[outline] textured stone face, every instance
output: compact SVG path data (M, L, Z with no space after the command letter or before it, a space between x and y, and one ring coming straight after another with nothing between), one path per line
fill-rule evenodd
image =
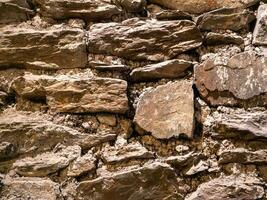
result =
M267 5L265 4L262 5L261 4L258 10L257 18L257 22L254 30L253 37L253 43L256 45L267 45Z
M264 193L264 188L260 185L260 181L259 179L255 177L251 177L247 175L243 174L243 176L239 175L237 177L233 175L214 179L208 182L203 184L194 192L190 195L189 196L186 200L199 200L203 199L210 200L217 199L215 200L234 199L238 199L243 200L248 199L255 200L263 197Z
M33 158L31 157L27 157L23 159L19 160L18 160L13 164L13 168L14 168L17 174L24 176L41 177L46 176L52 173L54 173L68 166L70 162L79 157L80 157L81 151L81 150L80 146L70 146L58 152L54 153L48 153L40 154L37 156Z
M63 199L60 193L59 185L49 179L35 178L27 178L21 177L23 178L10 178L4 179L4 182L5 186L1 192L1 196L5 199L17 199L18 197L21 199L26 199L45 200L43 199L50 200L61 200Z
M263 164L263 165L267 163L267 150L260 150L253 152L243 148L238 148L236 149L223 151L220 156L220 160L218 161L222 164L231 163L253 164Z
M126 93L127 87L127 82L118 79L104 78L98 78L76 77L61 76L57 77L42 75L41 76L29 74L19 78L14 82L12 87L20 97L31 100L38 99L45 99L49 108L53 111L57 112L80 113L106 112L115 113L123 113L127 111L128 107L128 101Z
M267 67L267 59L256 55L252 52L245 52L236 55L230 58L223 58L226 64L216 63L220 56L215 55L210 58L206 60L201 64L195 67L195 83L199 92L204 99L212 105L232 105L261 106L266 105L267 79L267 75L266 71Z
M248 28L249 23L255 19L253 12L250 12L246 10L235 9L231 8L222 8L217 10L216 10L200 15L197 19L197 23L198 27L202 30L209 30L207 31L214 30L228 30L239 31L237 30Z
M5 0L0 2L0 25L1 23L5 23L20 22L25 21L31 18L31 17L34 13L34 11L30 9L30 7L27 2L28 1L22 0Z
M35 4L40 8L40 13L45 16L52 17L50 18L58 19L81 18L87 21L93 21L109 19L114 15L121 13L121 10L116 6L111 4L110 1L100 0L34 0Z
M83 39L84 35L83 31L79 29L62 28L47 30L36 30L32 28L22 28L11 26L7 26L0 28L1 35L0 36L0 69L16 67L19 68L44 69L52 69L75 68L85 68L87 61L86 46Z
M216 9L224 7L239 8L243 8L251 6L259 2L259 0L240 0L236 1L228 0L200 0L202 1L194 0L189 0L185 1L181 0L167 0L169 1L163 0L151 0L151 2L156 3L163 6L171 9L184 11L196 14L200 14L206 12Z
M26 112L21 112L10 110L0 114L0 135L1 141L5 141L6 145L2 144L4 148L2 149L7 149L8 146L11 150L10 154L4 154L0 159L5 158L12 158L13 156L20 155L35 153L41 153L45 151L51 150L59 143L67 146L74 145L80 145L83 149L87 149L98 144L112 140L114 140L116 136L115 134L103 134L93 135L83 134L73 129L66 126L56 124L49 121L39 113L35 113L31 114Z
M135 169L126 171L122 173L108 175L102 178L81 182L77 189L78 193L77 199L82 200L87 200L91 199L100 200L108 200L112 197L113 199L120 200L130 199L141 200L146 199L144 198L149 197L152 199L177 199L179 195L177 191L177 181L175 178L175 172L169 165L160 163L155 163L151 164L148 164L142 167Z
M258 110L247 112L249 111L236 111L230 108L229 112L216 113L207 118L205 124L204 130L207 134L212 133L213 138L218 138L222 139L227 138L236 138L244 140L248 140L267 139L267 111L256 111Z
M167 139L173 137L177 137L182 134L186 134L189 138L193 136L194 123L194 110L193 95L192 84L190 81L184 80L183 81L179 81L160 86L153 90L148 91L141 95L140 99L137 106L136 113L134 120L137 125L142 129L150 133L155 137L161 139Z
M88 50L90 53L101 54L108 54L121 57L132 60L143 60L160 61L171 58L181 53L200 46L202 42L202 37L199 31L193 22L184 20L180 21L167 21L145 20L141 20L134 18L120 23L102 23L91 26L88 33L89 35Z
M170 60L156 64L149 65L139 68L134 69L131 73L130 75L131 81L136 82L142 82L151 81L163 78L171 78L169 79L175 78L182 77L187 69L193 65L191 64L193 63L182 60Z

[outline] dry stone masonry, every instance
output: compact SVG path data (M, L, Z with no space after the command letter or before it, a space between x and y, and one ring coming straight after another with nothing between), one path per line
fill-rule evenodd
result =
M183 200L267 200L267 0L0 0L0 200Z

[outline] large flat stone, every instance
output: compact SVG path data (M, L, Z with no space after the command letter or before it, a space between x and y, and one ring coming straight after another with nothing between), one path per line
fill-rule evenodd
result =
M43 99L51 110L55 112L82 113L111 112L109 113L125 113L128 108L128 101L126 92L127 90L127 82L122 80L107 78L84 77L76 76L78 77L64 76L55 76L39 75L27 74L15 80L12 86L21 99L23 98L34 101L36 99Z
M237 8L243 8L251 6L259 2L259 0L239 0L235 1L231 0L200 0L202 1L196 0L186 0L188 1L180 0L167 0L169 1L163 0L151 0L151 2L156 3L163 6L171 9L184 11L196 14L200 14L206 12L216 9L224 7Z
M10 109L0 114L0 134L1 142L5 142L7 147L10 147L12 151L8 154L5 153L2 157L6 159L14 157L12 156L25 155L30 155L50 151L59 143L66 146L78 145L82 147L82 149L88 149L99 144L112 140L115 140L116 136L115 134L83 134L78 131L68 127L61 125L56 124L46 119L46 116L41 114L37 112L33 113L25 112L21 112Z
M215 54L199 65L195 67L195 84L203 99L213 106L221 105L236 106L246 106L250 107L257 106L266 106L267 104L267 58L255 54L255 52L249 51L240 53L229 58ZM218 62L219 60L223 60L223 62Z
M81 29L63 28L57 28L55 27L50 29L44 30L35 29L30 27L16 27L11 25L0 28L1 35L0 36L0 69L13 67L20 68L45 69L81 68L84 68L87 63L87 58L86 47L84 39L84 33Z
M219 163L223 164L232 163L252 164L261 165L266 165L267 163L267 150L250 151L246 149L242 148L238 148L236 149L230 150L226 150L220 153L219 157L220 155Z
M192 85L191 81L183 80L174 82L159 86L155 89L150 90L142 94L138 103L135 116L134 121L138 127L145 131L151 133L155 137L161 139L167 139L173 137L177 137L182 134L186 135L189 137L193 137L194 121L194 113L193 92Z
M178 199L179 195L178 191L178 185L175 172L169 165L160 163L155 163L151 164L148 164L142 167L135 169L122 171L92 180L84 181L80 183L77 189L78 193L77 200L107 200L114 199L119 200L132 199L136 200L151 199Z
M8 178L4 179L3 183L4 185L3 189L0 193L1 197L1 199L6 200L16 199L45 200L63 200L63 198L60 193L60 189L58 184L54 182L49 179L37 178L27 178L21 177L23 178Z
M34 12L30 7L26 0L4 0L0 2L0 24L3 23L3 24L5 23L20 22L28 20L33 16Z
M187 197L186 200L203 200L201 199L210 200L223 200L228 199L232 200L241 199L245 200L246 199L254 200L262 198L264 194L264 190L263 185L259 179L255 177L247 175L248 174L243 174L236 176L234 175L217 178L205 183L201 184L197 189L197 190Z
M215 113L211 115L205 120L204 127L204 132L208 134L212 133L212 137L220 139L231 138L245 140L258 140L267 139L267 112L262 110L247 111L241 110L227 109L225 112Z
M177 21L167 21L145 20L134 18L121 22L123 23L101 23L92 25L89 30L89 35L88 52L96 54L108 54L125 58L131 60L145 60L160 61L169 59L179 54L200 46L202 42L202 37L199 31L193 22L185 20Z
M205 13L199 16L196 21L198 26L201 30L208 30L206 31L215 30L230 30L237 31L241 29L247 29L249 25L249 23L253 21L255 18L254 13L246 10L230 8L222 8L217 10L216 10Z
M162 62L155 64L148 65L143 67L137 68L132 71L130 75L131 81L134 82L151 81L163 78L170 78L168 79L178 78L183 76L187 73L184 72L189 68L193 66L193 64L192 63L187 61L174 59L175 60L170 60Z
M119 15L122 11L115 5L111 5L110 1L100 0L35 0L35 3L38 8L40 8L40 13L44 16L53 18L57 20L63 19L76 18L81 18L87 21L95 21L109 19L114 15Z
M36 157L27 157L20 160L16 160L16 161L13 165L14 170L15 168L16 173L22 176L39 177L44 177L48 175L56 172L62 169L67 167L70 163L72 161L81 156L81 148L78 146L70 146L68 147L67 147L62 150L55 153L53 152L49 152L37 155Z
M253 44L258 45L267 45L267 4L264 4L259 6L257 16L257 20L253 35Z

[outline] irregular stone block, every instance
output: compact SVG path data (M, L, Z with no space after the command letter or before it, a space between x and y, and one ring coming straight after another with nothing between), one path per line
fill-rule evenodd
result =
M157 163L147 164L142 167L135 169L122 171L92 180L86 181L81 182L77 189L78 193L77 200L87 200L91 199L98 200L108 200L112 197L114 199L119 200L132 199L136 200L151 199L178 199L179 195L178 190L178 185L175 172L169 165L156 162Z
M171 79L181 77L185 75L185 71L189 68L193 66L194 65L190 62L182 60L178 60L174 59L176 60L170 60L155 64L149 65L143 67L137 68L132 71L130 75L131 81L134 82L151 81L163 78L167 78Z
M237 8L245 8L254 5L260 1L258 0L240 0L236 1L228 0L200 0L202 1L196 0L186 0L188 1L180 0L167 0L169 1L163 0L149 0L153 3L155 3L163 6L170 9L179 10L188 12L196 14L200 14L206 12L216 9L224 7Z
M1 199L5 200L16 199L21 199L48 200L63 200L63 198L60 193L60 189L58 184L54 182L49 179L37 178L27 178L21 177L23 178L7 178L2 181L4 185L3 189L0 193L1 197Z
M267 75L266 71L267 67L267 58L257 55L251 51L240 53L229 58L221 56L215 54L211 56L201 64L195 67L195 83L198 90L203 99L213 106L221 105L236 106L244 106L248 107L259 106L267 106ZM221 59L223 63L217 61Z
M107 78L83 77L79 76L75 77L67 76L57 76L37 75L27 74L15 80L12 87L21 98L32 100L39 99L43 99L51 110L55 112L80 113L92 113L101 112L120 113L124 113L128 110L127 87L127 82L122 80Z
M254 200L262 198L264 194L264 189L262 186L262 184L258 178L251 176L247 174L243 174L236 176L234 175L217 178L205 183L201 184L195 192L194 192L185 199L188 200L201 200L203 199L208 200L212 200L217 199L215 200L234 199L247 199Z
M115 146L116 147L108 147L103 150L102 155L102 159L103 159L105 163L111 164L118 163L131 160L146 159L154 158L154 154L153 153L149 151L139 143L138 142L132 143L127 144L127 141L124 141L126 142L121 144L117 142ZM122 137L121 140L123 140Z
M0 24L3 23L3 24L7 23L18 22L26 21L30 19L34 14L34 12L30 7L26 0L5 0L1 2L0 3Z
M133 18L122 22L123 23L101 23L91 26L88 33L89 34L88 43L88 52L95 54L108 54L125 58L131 60L144 60L159 61L166 60L186 51L199 47L202 42L202 38L201 34L193 22L185 20L177 21L167 21L145 20L141 20L137 18Z
M91 21L106 20L111 19L112 15L117 15L121 13L121 10L115 5L111 5L110 1L100 0L34 0L35 3L40 10L39 12L44 16L53 18L54 19L59 20L73 18L81 18L85 20L86 21Z
M134 121L136 125L147 132L151 133L155 137L161 139L167 139L173 137L177 137L182 134L186 135L189 137L193 137L194 121L194 113L193 92L192 85L191 81L183 80L182 81L172 82L159 86L155 89L150 90L142 94L138 103L135 116Z
M257 16L257 20L253 35L253 44L258 45L267 45L267 4L264 4L259 6Z
M206 36L205 38L207 45L214 45L229 44L233 44L240 45L244 44L244 39L240 36L233 34L224 34L212 32L209 32Z
M40 153L51 150L59 143L66 146L78 145L82 147L83 150L88 149L99 144L113 140L115 140L116 136L115 134L83 134L71 128L62 125L58 125L52 122L47 120L45 115L37 112L33 113L23 112L16 111L12 109L8 109L0 114L0 137L2 142L5 142L12 146L12 154L6 156L5 158L10 158L14 155L24 155L36 153Z
M238 9L226 8L222 8L217 10L216 10L206 13L203 14L198 17L196 21L198 26L201 30L205 30L209 31L214 30L230 30L237 31L241 29L245 29L248 28L249 23L253 21L255 18L254 13L246 10Z
M219 157L220 155L219 163L223 164L232 163L253 164L260 164L258 165L264 164L262 165L267 164L267 150L259 150L254 152L243 148L238 148L236 149L230 150L226 150L220 153Z
M70 146L60 151L55 153L51 152L40 154L35 157L27 157L20 160L17 160L13 165L14 170L15 168L16 173L22 176L39 177L43 177L56 172L68 166L70 162L79 157L80 157L81 153L81 148L78 146Z
M46 30L39 30L31 28L23 27L3 26L5 27L0 28L1 35L0 36L0 68L20 68L43 69L52 69L54 70L66 68L84 68L87 63L87 58L86 47L84 39L84 33L81 29L61 28L56 28L56 27Z
M204 132L208 134L212 133L212 137L220 139L229 138L234 138L244 140L250 140L267 139L267 112L263 110L257 110L247 111L241 110L227 109L225 112L215 113L206 118L204 125Z

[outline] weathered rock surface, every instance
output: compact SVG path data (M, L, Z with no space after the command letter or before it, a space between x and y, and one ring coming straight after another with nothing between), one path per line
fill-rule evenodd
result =
M229 8L223 8L202 14L196 19L198 27L202 30L208 30L206 31L215 30L225 30L229 29L230 30L237 31L241 29L245 29L248 28L249 23L253 21L255 18L254 13L246 10Z
M257 18L257 22L254 30L253 37L253 44L258 45L267 45L267 11L267 4L262 4L264 5L260 5L260 7L258 9Z
M0 194L1 195L1 199L5 200L18 199L26 199L45 200L59 200L63 199L60 194L60 192L59 185L52 181L48 179L36 178L5 178L3 182L4 186L3 189Z
M201 199L210 200L215 200L213 199L219 200L232 199L245 200L249 199L254 200L262 198L264 194L264 189L259 179L258 178L243 174L238 176L233 175L224 177L217 178L205 183L201 184L195 192L194 192L185 199L188 200L203 200Z
M266 71L267 67L267 59L261 56L257 56L254 52L250 51L236 54L230 58L219 56L215 54L211 56L201 64L195 67L195 84L202 97L210 104L214 106L217 105L230 105L228 106L240 105L252 107L253 106L266 106L267 100L267 75ZM219 62L220 58L224 62Z
M177 137L182 134L186 135L189 137L193 137L194 121L194 108L193 97L192 82L185 80L183 80L156 87L158 88L146 92L142 94L138 103L134 120L137 126L146 131L150 133L155 137L161 139L167 139L173 137Z
M127 87L127 82L119 79L101 78L74 76L55 76L39 75L27 74L15 80L12 87L19 96L20 98L24 98L30 100L43 99L51 110L57 112L80 113L108 112L113 113L125 113L128 108L128 101L126 93Z
M244 39L240 36L233 34L226 34L211 32L210 32L206 35L205 40L208 46L209 45L213 45L230 44L235 44L240 45L244 44Z
M232 110L220 113L215 113L206 119L204 131L208 134L211 133L214 138L236 138L244 140L267 139L267 112L258 110L252 111L238 111Z
M106 147L102 153L102 157L103 161L109 164L118 163L131 160L150 159L155 157L153 153L149 151L139 143L137 142L127 144L127 141L123 142L117 140L117 142L115 146L113 147ZM120 140L125 140L121 138Z
M162 62L156 64L148 65L143 67L137 68L132 71L130 75L131 81L136 82L147 81L151 81L163 78L167 78L171 79L181 77L185 75L185 71L193 65L192 63L187 61L174 59L175 60L170 60Z
M78 146L69 146L58 152L54 153L51 152L40 154L33 158L34 157L27 157L20 160L17 160L13 165L14 170L15 168L16 173L23 176L42 177L56 172L68 166L70 162L79 157L80 157L81 153L81 148Z
M20 68L45 69L81 68L85 68L87 62L86 46L84 39L84 33L81 29L63 28L57 28L55 27L49 30L38 30L33 28L27 27L3 26L5 27L0 28L1 35L0 36L0 65L1 69L6 68L11 68L15 67Z
M236 149L230 150L226 150L222 152L221 151L219 163L220 162L222 164L233 163L252 164L267 164L267 150L260 150L253 152L243 148L238 148Z
M200 0L202 1L194 0L190 0L186 1L180 0L167 0L169 1L161 0L151 0L151 2L156 3L163 6L171 9L184 11L196 14L200 14L206 12L216 9L224 7L237 8L243 8L251 6L259 2L259 0L240 0L236 1L228 0Z
M191 15L188 14L188 13L178 10L165 10L163 11L162 11L156 14L156 19L161 20L190 20L192 19Z
M31 17L34 13L33 9L32 11L27 1L23 0L5 0L0 2L0 24L3 23L8 23L25 21L31 18Z
M83 149L87 149L92 147L98 144L112 140L114 140L116 136L115 134L91 135L87 134L83 134L71 128L64 126L55 124L45 119L45 116L43 116L39 113L31 113L14 111L13 109L4 112L0 114L0 135L1 141L9 143L13 145L16 151L12 154L28 154L39 153L51 150L59 143L63 145L69 146L74 145L80 145Z
M107 20L111 19L112 16L117 15L121 13L121 10L115 5L111 5L110 1L100 0L34 0L35 4L40 8L40 13L44 16L53 18L57 20L63 19L76 18L81 18L87 21L92 21Z
M144 0L112 0L110 1L121 7L125 10L129 12L138 12L143 11L146 4L146 1Z
M98 200L108 200L112 197L113 199L120 200L131 199L138 200L142 200L148 197L152 199L158 200L165 199L178 199L179 195L177 191L178 189L177 181L175 177L175 172L169 165L160 163L155 163L151 164L148 164L142 167L135 169L127 171L115 173L108 176L98 178L93 180L81 182L77 189L78 193L77 199L87 200L91 199Z
M202 41L202 37L199 31L193 22L185 20L177 21L167 21L145 20L139 20L138 18L134 18L121 22L123 23L103 23L95 24L89 28L88 50L90 53L101 54L108 54L117 56L132 60L143 60L160 61L172 58L181 53L195 48L201 45Z
M88 153L78 158L70 164L69 168L68 169L67 176L72 177L77 177L95 169L96 167L96 159L92 153L90 152L88 152Z

